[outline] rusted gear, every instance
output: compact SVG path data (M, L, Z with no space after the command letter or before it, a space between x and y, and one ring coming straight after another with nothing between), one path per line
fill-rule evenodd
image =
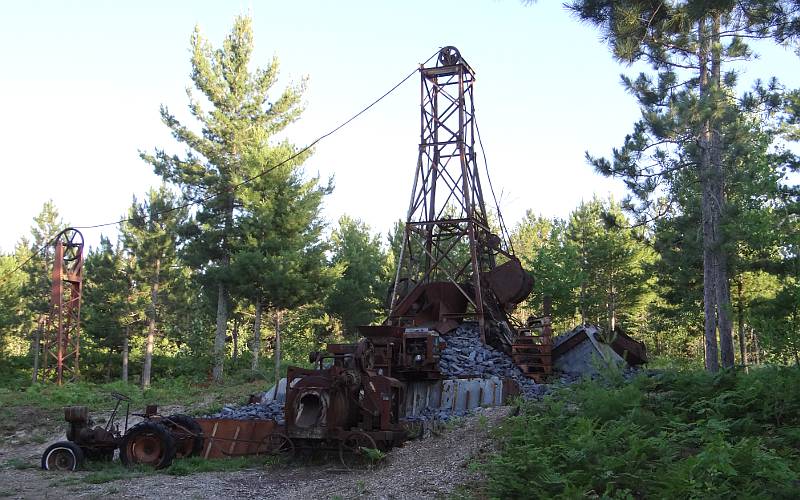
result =
M362 431L352 431L340 443L339 447L340 459L343 465L349 469L362 467L370 465L373 461L370 451L377 449L377 445L371 436Z
M461 57L460 53L456 47L452 46L447 46L442 48L439 52L438 60L441 66L452 66L457 64L461 62Z

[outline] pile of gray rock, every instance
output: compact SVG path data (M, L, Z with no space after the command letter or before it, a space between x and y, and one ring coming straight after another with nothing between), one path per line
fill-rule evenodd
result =
M536 383L525 376L521 370L514 364L510 356L481 342L478 328L476 323L464 323L455 330L443 336L446 346L442 353L440 361L440 369L445 378L456 377L482 377L495 376L512 379L518 384L524 397L530 399L539 398L547 392L547 386Z
M278 424L284 424L284 403L281 401L267 401L269 402L251 404L237 407L227 405L219 412L209 416L208 418L225 418L239 420L262 420L269 419L276 420Z
M457 410L427 407L415 415L410 415L403 417L403 420L409 422L443 421L456 417L462 417L467 415L472 411L461 409Z

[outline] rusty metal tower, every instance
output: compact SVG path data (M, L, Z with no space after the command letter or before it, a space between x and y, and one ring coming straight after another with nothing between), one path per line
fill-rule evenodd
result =
M446 305L444 309L436 313L438 321L472 319L477 320L484 342L491 311L487 311L487 293L491 293L482 277L495 268L498 253L511 258L506 242L491 232L479 175L475 149L476 129L474 99L475 73L455 47L449 46L440 50L435 66L420 68L421 86L421 135L418 160L405 227L404 240L390 303L389 324L413 325L412 318L419 318L420 306L411 304L422 287L428 287L431 302ZM438 291L431 291L432 283L438 283Z
M77 379L79 375L80 313L83 273L83 251L84 243L82 232L68 227L54 238L54 258L51 293L51 307L44 339L43 379L53 381L60 385L66 380Z

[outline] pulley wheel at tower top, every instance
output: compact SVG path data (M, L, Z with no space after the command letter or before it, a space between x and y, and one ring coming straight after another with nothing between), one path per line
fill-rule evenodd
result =
M63 260L68 262L76 260L80 258L84 244L84 239L82 233L76 229L72 228L67 228L57 235L54 241L59 241L63 244L64 250L64 255Z
M443 66L450 66L455 65L461 62L461 58L460 53L456 47L452 46L446 46L439 51L438 62Z

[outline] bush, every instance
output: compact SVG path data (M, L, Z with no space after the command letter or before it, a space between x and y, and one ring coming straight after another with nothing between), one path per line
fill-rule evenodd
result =
M609 498L799 498L800 494L798 447L800 431L800 371L795 368L763 368L748 375L729 372L713 375L700 371L663 372L652 376L640 375L628 384L612 374L601 381L587 381L561 390L539 403L524 403L520 416L509 418L498 433L503 449L489 464L489 490L491 495L502 498L571 498L597 495Z

